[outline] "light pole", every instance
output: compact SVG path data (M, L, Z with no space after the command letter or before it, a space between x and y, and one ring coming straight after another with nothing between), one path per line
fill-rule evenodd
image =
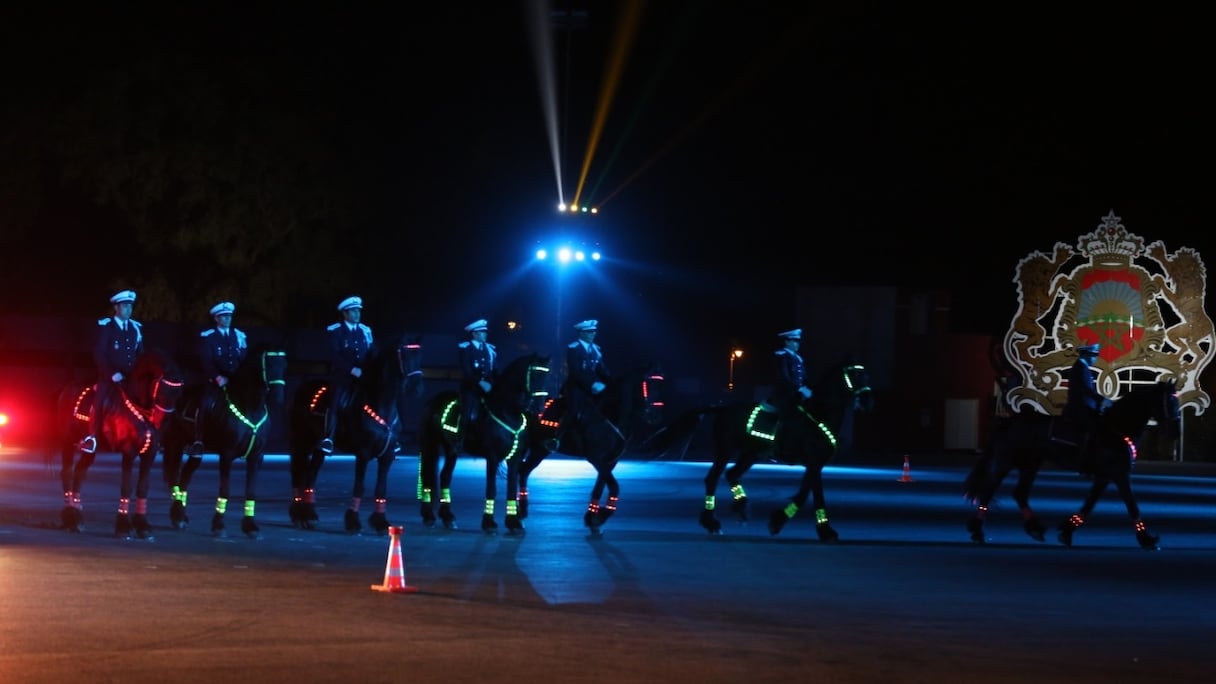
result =
M729 360L728 391L734 391L734 375L735 361L743 357L744 350L736 347L731 350Z

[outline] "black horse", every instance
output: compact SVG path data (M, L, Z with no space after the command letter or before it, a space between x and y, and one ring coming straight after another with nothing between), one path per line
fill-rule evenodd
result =
M158 350L149 350L137 358L130 376L124 379L112 405L101 407L101 431L98 451L112 451L121 454L121 488L114 535L122 537L152 538L151 527L147 517L147 501L150 484L150 473L161 444L161 427L166 416L172 415L183 390L183 378L171 358ZM88 471L95 460L96 453L82 453L78 443L88 430L89 415L96 394L95 385L76 385L65 386L58 398L56 411L61 457L60 477L64 493L64 507L61 513L62 527L75 533L85 530L81 490ZM134 495L136 508L131 512L131 500ZM139 463L137 476L133 471L137 459Z
M595 413L588 418L585 431L570 429L558 447L560 453L582 457L597 471L583 523L595 535L618 508L620 488L613 471L624 451L637 442L639 435L647 437L662 420L664 375L656 364L647 364L609 382L599 396ZM530 438L526 454L519 466L519 516L526 519L528 512L528 477L550 453L557 426L566 410L566 401L562 398L548 399L536 417L536 429L529 431ZM608 497L602 499L606 489Z
M812 496L819 540L832 543L840 538L828 520L822 475L824 466L852 443L853 421L855 413L873 410L874 398L865 366L849 362L826 372L812 392L812 397L799 406L795 419L783 421L762 402L735 402L702 407L683 413L656 434L649 446L652 451L665 452L675 445L686 451L698 424L706 417L710 417L713 460L705 479L705 499L699 522L711 534L721 534L722 526L716 515L716 489L724 474L732 497L731 511L741 523L748 519L748 497L742 483L743 475L764 458L805 468L799 488L787 505L771 512L768 523L770 534L777 535L805 504L808 496Z
M422 394L421 338L401 338L385 345L374 344L363 364L363 374L356 384L346 406L336 406L334 389L325 379L305 382L296 392L289 408L289 449L293 499L288 512L294 526L314 530L318 521L315 503L315 486L327 453L320 448L330 420L337 420L334 451L354 454L355 460L353 492L344 517L344 529L352 535L361 531L360 511L368 466L375 460L377 476L374 488L375 508L367 523L377 534L384 535L390 526L386 515L388 475L399 449L402 404L407 397Z
M506 464L506 510L505 523L509 534L523 533L524 528L518 509L519 473L518 463L526 450L529 439L528 431L535 423L536 404L549 395L545 389L550 356L533 353L517 357L495 379L473 424L464 427L464 447L468 454L485 459L486 474L485 495L481 529L489 535L498 531L494 510L497 497L497 476L500 465ZM459 457L456 440L461 412L457 390L439 392L424 404L419 431L418 499L424 526L433 527L436 522L436 500L438 500L438 516L448 530L456 527L450 490L453 472ZM439 466L441 453L444 466Z
M1149 550L1158 548L1159 538L1150 532L1140 517L1140 509L1131 489L1130 476L1138 439L1150 421L1156 421L1167 441L1177 440L1180 432L1180 409L1174 382L1159 381L1153 384L1138 386L1113 402L1099 418L1092 440L1093 458L1084 470L1092 470L1092 486L1079 511L1058 526L1058 541L1070 547L1074 532L1085 520L1109 484L1115 485L1130 516L1139 546ZM1029 496L1036 476L1048 457L1062 463L1078 462L1077 448L1052 441L1053 424L1057 417L1035 412L1016 413L993 430L988 449L972 468L965 480L965 495L977 508L966 525L972 540L978 544L986 541L984 526L991 501L1005 477L1015 468L1020 477L1012 491L1022 517L1024 531L1038 541L1044 541L1047 528L1031 507Z
M225 386L216 393L206 384L197 384L187 388L175 414L166 427L164 438L163 475L171 494L170 521L174 529L186 529L189 522L187 511L188 490L194 474L203 461L202 454L188 456L183 466L184 449L199 435L206 450L219 456L219 489L210 528L213 536L226 537L224 518L229 500L232 466L239 458L245 461L244 505L241 530L249 538L260 539L260 531L255 518L257 480L271 433L271 413L276 412L283 402L287 362L286 351L260 347L248 350L244 360Z

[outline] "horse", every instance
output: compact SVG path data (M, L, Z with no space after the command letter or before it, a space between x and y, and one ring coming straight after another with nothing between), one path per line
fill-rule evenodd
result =
M289 513L293 526L308 530L316 529L318 518L315 503L315 485L328 453L319 446L327 434L328 420L338 420L334 435L335 451L351 453L355 457L354 480L351 498L344 515L344 530L351 534L361 533L360 507L365 490L366 473L372 461L377 463L374 491L374 511L368 518L368 525L379 535L387 534L390 524L386 516L388 475L400 447L402 401L422 393L421 337L401 337L386 345L373 344L362 367L363 373L354 387L346 407L335 406L336 397L331 383L319 379L306 382L295 392L289 408L289 443L292 497Z
M561 453L583 457L597 472L587 509L584 514L584 525L594 534L599 534L602 526L618 509L620 486L612 471L626 448L635 443L640 432L653 429L662 420L664 375L656 364L647 364L608 382L599 397L597 409L588 420L585 432L568 429L564 442L556 447ZM524 520L528 514L528 477L553 450L557 426L566 409L566 399L559 397L546 400L540 412L535 417L536 430L529 430L528 448L519 465L519 517ZM606 488L608 497L602 500Z
M1161 426L1166 440L1175 440L1179 437L1181 417L1175 381L1160 381L1137 386L1112 403L1098 418L1091 445L1094 455L1086 470L1092 470L1092 485L1079 511L1058 525L1058 542L1070 547L1076 529L1081 526L1107 487L1113 483L1118 491L1132 522L1138 544L1146 550L1158 549L1159 537L1149 531L1140 516L1140 509L1131 489L1130 474L1136 451L1136 441L1151 420ZM1065 464L1077 460L1076 446L1055 442L1052 437L1057 416L1033 412L1013 414L993 430L987 450L973 466L964 481L965 497L977 508L966 524L972 541L981 544L986 542L984 527L990 504L1005 477L1015 468L1020 472L1012 494L1022 516L1024 531L1037 541L1045 541L1047 528L1031 507L1029 496L1035 479L1045 460L1051 456Z
M109 406L97 407L101 412L99 450L117 451L121 456L121 476L120 495L114 530L115 537L152 539L152 529L147 517L147 500L150 487L150 473L160 446L162 424L166 417L173 414L184 387L182 375L169 356L158 350L148 350L137 357L130 375L122 380L115 401ZM72 532L83 532L85 528L81 490L88 471L97 454L80 452L79 442L88 432L90 414L96 394L96 385L69 384L59 393L56 412L61 460L60 477L64 493L64 507L61 512L62 528ZM140 461L137 475L133 473L136 460ZM130 507L132 495L135 499L134 514Z
M496 377L483 401L483 407L471 425L464 426L464 447L468 454L484 458L486 471L485 496L481 528L487 534L497 534L498 528L494 511L497 494L497 476L500 465L506 464L506 508L505 523L509 535L521 534L525 530L518 509L519 473L518 462L528 447L528 430L535 425L535 403L547 397L546 385L550 356L531 353L516 358ZM459 392L447 389L424 402L419 430L418 497L423 524L428 527L436 526L436 499L438 499L438 516L446 529L456 529L456 518L452 511L451 480L460 453L456 443L460 417ZM444 465L439 466L441 451Z
M216 453L219 458L219 489L210 528L211 534L217 537L227 537L224 519L229 501L232 466L239 458L245 461L244 505L240 531L252 540L262 537L255 518L257 480L271 433L271 413L283 404L288 359L285 351L258 346L248 351L245 358L213 402L208 395L215 391L206 384L198 383L187 388L166 428L163 440L163 475L171 497L169 516L172 528L182 530L188 528L187 498L193 475L203 461L202 454L190 454L182 465L185 448L199 435L206 450Z
M713 459L705 481L704 506L700 513L699 524L712 535L722 534L722 525L716 514L716 489L724 474L732 497L731 511L739 522L747 522L749 501L741 480L751 467L766 457L789 465L801 465L804 469L799 488L786 506L772 511L768 521L769 533L776 536L806 503L810 495L816 518L816 532L820 542L838 542L839 535L829 522L823 486L822 471L825 465L852 443L853 420L856 413L873 410L874 399L868 373L863 364L851 362L825 372L809 398L796 407L795 420L783 421L766 403L738 401L699 407L682 413L656 433L647 444L650 450L662 453L679 444L686 451L698 425L706 418L710 418Z

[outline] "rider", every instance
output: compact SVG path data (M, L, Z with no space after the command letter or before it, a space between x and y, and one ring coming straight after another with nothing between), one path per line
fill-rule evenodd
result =
M349 403L357 382L362 375L362 365L373 343L372 329L361 322L362 300L359 296L351 296L341 301L337 308L343 320L327 326L331 355L330 371L333 388L335 393L331 411L326 420L326 435L318 446L323 453L332 453L334 446L333 439L337 424L337 414L345 410Z
M574 325L578 338L567 346L567 378L561 393L565 400L566 406L555 432L555 436L546 445L547 450L556 451L560 446L560 441L571 425L581 429L590 411L595 410L597 400L611 377L603 360L602 348L594 342L599 321L590 319Z
M779 333L778 337L782 342L782 347L775 352L776 368L776 375L774 388L767 402L776 412L781 422L786 425L797 417L797 409L803 402L812 396L812 390L806 383L806 373L804 361L798 353L802 336L802 329L793 329Z
M200 357L203 372L207 382L199 412L195 420L195 441L187 448L187 454L193 456L201 454L204 447L202 440L204 417L219 399L225 386L244 360L247 352L246 333L231 326L235 307L232 302L225 301L216 304L208 311L216 324L200 333Z
M88 434L80 442L80 450L85 453L95 453L97 446L96 436L100 431L104 408L109 406L113 398L119 391L119 383L131 373L136 359L143 351L143 341L140 323L131 318L136 294L131 290L122 290L113 295L109 300L113 307L113 316L100 319L93 353L98 375L92 407L90 413Z
M1067 401L1062 414L1072 425L1078 437L1079 467L1080 472L1091 472L1093 467L1092 435L1096 428L1098 417L1111 402L1097 390L1094 375L1091 369L1099 354L1100 348L1097 343L1077 347L1078 358L1067 371L1068 389Z
M488 322L483 318L466 325L464 330L470 334L470 339L459 343L458 348L462 375L460 383L460 402L461 410L460 431L457 438L457 449L462 451L466 427L472 424L479 414L479 410L486 395L490 392L495 375L495 364L497 353L494 345L487 342L488 330Z

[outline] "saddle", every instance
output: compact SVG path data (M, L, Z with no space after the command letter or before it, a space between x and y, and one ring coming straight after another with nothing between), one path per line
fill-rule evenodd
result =
M1084 426L1074 419L1062 416L1054 416L1049 420L1048 433L1048 440L1055 444L1079 449L1085 442L1088 436L1085 431Z

